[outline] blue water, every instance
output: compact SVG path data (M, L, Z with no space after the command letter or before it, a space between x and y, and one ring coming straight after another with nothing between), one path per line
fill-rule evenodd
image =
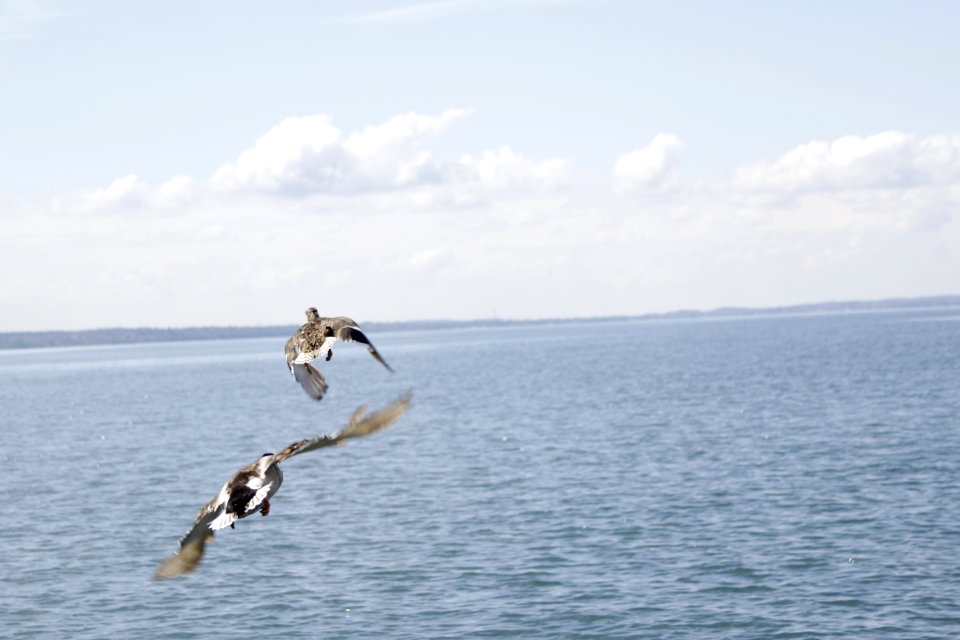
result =
M371 338L398 373L390 375L357 345L340 346L325 369L331 392L320 404L310 401L285 371L282 338L0 352L0 409L4 497L0 523L0 635L13 638L196 637L372 638L470 637L569 638L949 638L960 633L960 312L950 310L823 316L573 325L375 334ZM387 432L289 460L269 518L249 518L219 535L196 573L181 579L155 582L150 575L188 529L196 512L239 466L302 437L337 429L359 403L384 404L410 388L415 396L409 415Z

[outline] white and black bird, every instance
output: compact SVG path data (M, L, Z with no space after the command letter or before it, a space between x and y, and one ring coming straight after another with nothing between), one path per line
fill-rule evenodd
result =
M316 309L312 307L306 310L307 320L285 344L286 361L290 372L311 398L319 400L323 397L328 387L324 377L320 371L309 363L317 358L324 357L328 362L333 356L332 346L339 340L357 342L366 345L370 354L388 370L393 371L354 320L344 317L320 317Z
M179 550L159 567L155 573L155 578L170 578L192 572L200 562L206 545L218 530L228 527L234 528L238 520L259 512L265 517L270 511L270 500L284 482L279 463L290 457L320 448L343 443L347 439L365 436L386 428L398 420L408 410L410 398L408 394L380 410L365 414L366 408L362 406L355 411L345 428L332 434L300 440L289 445L277 454L265 453L257 460L241 468L224 485L216 496L200 510L193 526L181 540Z

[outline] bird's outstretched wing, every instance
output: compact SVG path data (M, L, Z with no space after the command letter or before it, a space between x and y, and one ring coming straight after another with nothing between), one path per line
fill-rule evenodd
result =
M357 326L346 325L339 328L336 333L338 339L346 341L353 341L364 344L367 348L370 354L389 371L393 372L393 370L386 362L366 336Z
M214 533L209 527L223 509L223 504L216 504L217 497L200 511L192 528L181 538L179 550L162 564L156 571L154 575L155 578L170 578L190 573L195 570L202 558L206 544L214 537Z
M398 420L408 410L411 396L409 393L384 408L364 415L366 407L361 405L350 418L346 427L337 432L297 441L291 444L274 456L275 462L280 462L292 456L323 447L337 445L350 438L362 437L386 428Z
M293 365L294 361L299 354L299 350L297 346L297 334L295 334L286 341L284 348L285 356L288 367L293 374L294 372Z

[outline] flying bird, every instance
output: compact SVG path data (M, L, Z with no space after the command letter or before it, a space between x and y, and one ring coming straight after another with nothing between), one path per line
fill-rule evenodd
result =
M171 578L195 571L203 555L206 544L213 539L215 532L227 527L235 528L236 521L259 512L266 517L270 511L270 500L283 483L283 472L278 464L290 457L320 448L343 443L347 439L365 436L386 428L399 419L409 408L410 393L380 410L365 414L367 407L361 406L353 413L346 427L336 433L295 441L277 454L266 453L256 460L238 470L224 485L216 496L200 510L193 526L181 540L179 550L162 564L154 574L156 578Z
M366 345L370 354L388 370L393 371L353 319L342 317L320 317L316 309L312 307L306 310L307 320L285 344L285 354L288 367L295 380L300 384L309 396L315 400L320 400L324 395L328 387L324 377L320 371L309 363L317 358L322 357L328 362L333 356L332 345L339 340L359 342Z

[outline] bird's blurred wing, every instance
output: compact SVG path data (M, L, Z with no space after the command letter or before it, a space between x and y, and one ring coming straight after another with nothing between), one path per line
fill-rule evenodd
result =
M155 572L154 577L162 579L188 574L195 570L202 558L207 543L214 537L214 533L210 528L210 524L214 521L222 507L215 509L208 509L204 507L193 526L181 540L179 550L162 564Z
M274 456L275 462L280 462L292 456L323 447L340 444L347 439L365 436L386 428L398 420L408 409L411 397L409 393L384 408L364 415L366 407L362 406L357 409L348 421L348 425L343 429L333 434L326 434L298 441L293 443Z

